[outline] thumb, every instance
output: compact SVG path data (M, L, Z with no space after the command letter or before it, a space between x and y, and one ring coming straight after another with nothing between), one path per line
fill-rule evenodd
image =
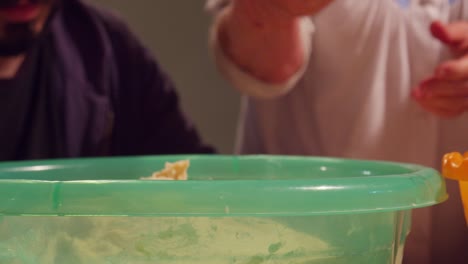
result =
M458 22L447 24L445 24L439 21L434 21L431 25L430 29L433 36L440 41L456 51L460 51L468 49L468 22Z

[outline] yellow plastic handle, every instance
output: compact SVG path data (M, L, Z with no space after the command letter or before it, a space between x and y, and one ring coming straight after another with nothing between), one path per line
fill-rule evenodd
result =
M468 226L468 152L463 155L459 153L454 152L445 155L443 159L442 172L443 176L448 179L460 181L460 185L461 195L465 213L465 217Z
M468 181L468 152L463 155L457 152L453 152L445 155L443 159L442 172L443 176L449 179L461 181Z

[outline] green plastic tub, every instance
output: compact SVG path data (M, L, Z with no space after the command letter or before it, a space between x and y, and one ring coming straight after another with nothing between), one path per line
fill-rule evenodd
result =
M60 160L11 163L0 163L0 263L17 264L133 263L222 264L307 264L320 263L327 264L400 263L406 237L410 229L411 209L435 205L447 198L444 182L437 171L414 165L380 162L300 157L268 156L160 156L148 157ZM163 168L166 161L190 159L189 181L143 181L139 179Z

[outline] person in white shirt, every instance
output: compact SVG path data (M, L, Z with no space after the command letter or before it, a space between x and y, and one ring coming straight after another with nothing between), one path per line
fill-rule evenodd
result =
M253 0L209 0L206 6L217 14L211 33L211 45L218 68L230 83L246 95L243 101L237 151L242 154L283 154L340 157L408 162L439 168L443 153L468 150L468 74L468 25L462 21L468 17L468 0ZM464 221L457 183L448 181L449 201L439 206L415 211L411 233L408 237L404 263L468 263L468 229Z

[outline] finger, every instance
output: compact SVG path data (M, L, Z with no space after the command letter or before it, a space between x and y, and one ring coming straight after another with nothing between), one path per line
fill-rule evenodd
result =
M332 2L331 0L317 0L313 1L307 0L269 0L269 3L276 7L281 9L293 16L298 16L313 15L320 11Z
M417 99L417 101L424 105L433 109L438 109L450 112L450 111L454 112L458 112L462 111L462 112L468 109L468 99L463 97L433 97L431 98Z
M449 110L441 108L436 107L433 105L429 103L423 102L419 102L419 105L426 111L436 116L443 118L453 118L457 117L461 115L466 111L464 110Z
M437 67L435 71L435 75L437 79L446 80L463 80L468 79L468 55L463 56L463 57L445 62L441 64Z
M465 81L451 81L431 80L433 81L423 82L419 88L419 93L420 97L468 97L468 83Z
M438 39L443 43L450 46L452 48L458 50L466 50L468 47L468 42L467 38L468 34L468 23L464 22L456 22L448 24L444 24L440 21L432 22L430 29L433 36Z

